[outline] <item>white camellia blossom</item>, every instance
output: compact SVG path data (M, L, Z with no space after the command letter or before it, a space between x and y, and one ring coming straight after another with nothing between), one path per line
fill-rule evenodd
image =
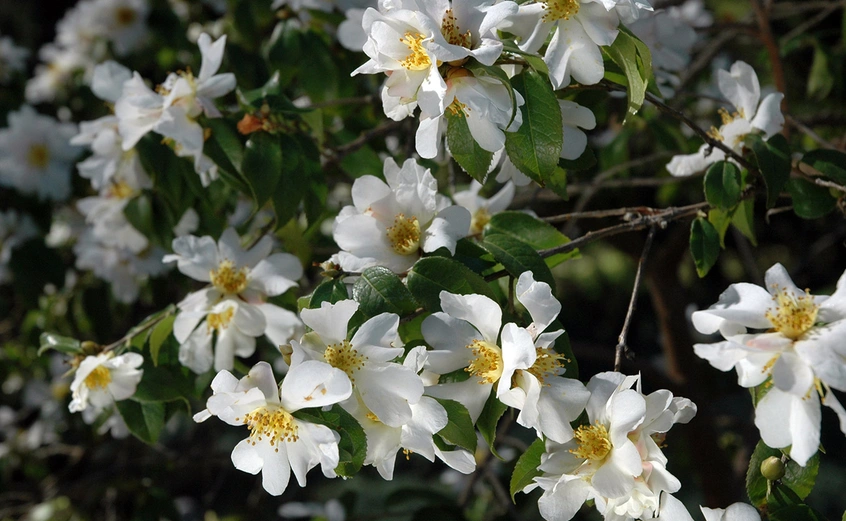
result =
M713 509L705 507L699 507L702 513L705 521L761 521L761 517L759 513L753 506L743 503L735 503L724 509L719 508ZM695 521L683 504L676 498L669 494L665 493L661 498L660 514L657 518L657 521Z
M772 385L757 405L755 423L765 444L775 448L791 447L789 456L803 467L819 447L821 414L820 401L838 414L842 431L846 434L846 412L830 388L846 392L846 349L842 341L846 332L846 273L839 279L835 293L830 296L815 296L795 285L782 265L776 264L766 272L764 288L748 283L732 284L720 297L719 301L710 308L693 313L693 324L698 331L705 334L720 333L725 340L712 344L694 344L695 353L721 371L737 370L739 386L756 387L770 378Z
M363 176L355 180L352 189L353 206L343 208L334 222L333 238L342 250L339 255L340 266L346 271L357 272L371 266L383 266L396 273L405 273L416 261L422 252L429 253L443 247L454 254L457 241L467 235L471 220L469 212L460 206L451 206L437 195L437 182L429 170L422 167L413 159L406 160L401 169L392 158L387 158L384 165L385 182L373 176Z
M72 400L69 405L69 411L74 412L80 412L90 408L100 412L113 405L115 401L125 400L134 394L143 374L140 367L143 363L143 358L140 354L131 352L116 356L111 351L94 356L87 356L80 362L70 387L72 394Z
M69 140L78 132L74 123L61 123L51 117L39 114L30 105L24 105L17 111L10 112L8 116L8 128L0 130L0 185L11 187L26 195L36 195L42 200L62 201L69 197L71 189L71 169L74 159L80 154L80 149L70 144Z
M644 16L628 25L629 29L648 46L652 55L652 61L655 74L663 94L672 96L674 87L679 85L680 81L677 74L685 69L690 62L692 50L699 38L694 28L695 20L690 20L684 16L684 11L678 7L674 6L669 9L658 10L652 16Z
M519 45L524 52L536 53L546 42L551 31L552 37L544 54L544 60L549 68L550 78L555 90L570 85L571 78L582 84L596 84L604 77L604 66L600 46L610 46L618 35L619 16L614 8L617 3L613 0L551 0L543 2L526 3L521 5L517 14L511 16L498 27L521 38Z
M29 51L25 48L17 46L11 38L7 36L0 36L0 84L7 84L14 74L25 70L26 64L26 60L29 55Z
M29 239L37 235L38 231L33 220L27 215L20 215L14 210L8 210L4 212L0 210L0 284L7 282L12 279L12 273L8 266L11 259L13 250Z
M478 194L483 186L473 179L469 188L453 194L453 200L461 206L467 209L471 215L469 235L477 235L481 234L485 226L490 220L492 216L506 210L513 200L515 192L515 185L508 181L497 193L490 198L484 198Z
M317 360L328 364L344 372L352 383L354 393L350 401L341 403L345 409L356 407L356 400L360 400L374 418L391 427L400 427L412 420L411 406L419 401L423 393L423 382L413 369L392 361L405 353L398 332L399 318L396 314L384 313L371 318L362 324L348 340L347 328L349 321L358 309L358 303L353 300L344 300L333 304L322 302L320 308L302 310L300 314L302 320L312 331L306 334L298 341L292 341L291 367L295 367L307 360Z
M40 49L38 55L42 63L36 66L33 77L28 80L25 89L25 97L28 103L52 102L64 94L75 73L93 66L92 59L78 50L61 48L53 44L47 44Z
M548 521L566 521L572 518L586 500L592 499L607 521L631 521L635 519L654 517L658 513L660 492L676 492L680 486L678 480L666 471L666 459L653 439L653 435L666 433L674 423L688 421L692 416L692 404L683 399L674 399L669 391L659 391L646 396L632 387L640 378L607 371L594 376L586 386L591 395L586 407L589 422L576 429L574 439L564 444L558 444L548 439L539 469L543 472L524 492L540 487L544 491L539 501L540 514Z
M736 61L728 71L718 70L718 83L720 91L735 108L737 112L731 113L724 108L719 111L723 124L718 128L712 127L708 135L721 142L734 151L740 153L746 136L752 133L761 133L766 140L781 131L785 120L780 108L784 95L778 92L769 94L762 100L759 82L754 69L744 61ZM706 169L709 165L727 159L731 161L722 150L710 147L706 142L695 154L673 156L666 169L674 176L688 176Z
M211 359L205 346L211 339L211 330L218 330L218 348L225 351L214 356L215 367L219 370L231 368L233 361L232 354L252 352L254 341L245 339L265 334L276 346L286 344L301 328L300 322L294 313L266 301L266 297L280 295L296 285L303 274L302 266L297 258L287 253L270 254L273 244L272 237L264 236L253 246L245 251L235 228L227 228L217 242L210 236L199 237L188 235L173 239L173 249L175 253L164 257L164 262L175 262L182 273L196 280L211 283L208 287L190 294L179 304L180 312L174 323L174 336L180 343L180 361L196 372L206 372L210 367ZM221 334L231 323L245 336L225 336L229 340L221 346ZM247 343L240 346L234 344L236 338ZM234 329L230 334L238 335ZM200 323L205 317L205 325Z
M573 432L570 423L580 416L590 396L581 381L563 377L565 358L554 351L554 342L565 330L544 332L557 317L562 309L547 283L535 281L532 272L526 271L518 278L515 294L517 300L527 308L533 321L525 330L530 337L535 348L535 356L512 363L507 362L511 353L503 343L504 368L497 390L497 398L505 404L520 410L517 422L526 427L535 429L539 437L545 436L552 441L563 443L573 438Z
M207 401L207 409L196 414L193 419L200 423L214 416L231 425L246 425L250 432L249 437L238 443L233 450L231 458L236 469L252 474L262 473L262 483L265 490L273 496L281 495L288 486L292 470L300 487L306 486L306 473L319 464L324 475L331 478L336 476L334 470L339 462L338 444L341 436L325 426L297 419L291 414L303 408L318 408L335 404L348 398L352 391L350 383L341 371L318 361L308 361L290 370L279 386L268 363L259 361L247 375L239 380L228 371L220 371L211 383L213 394Z

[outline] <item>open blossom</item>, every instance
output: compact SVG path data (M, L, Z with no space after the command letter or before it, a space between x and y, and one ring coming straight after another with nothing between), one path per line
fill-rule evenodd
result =
M20 110L9 113L8 119L9 127L0 131L0 184L13 188L26 195L36 195L42 200L62 201L68 198L71 190L70 176L73 161L80 153L79 148L68 143L76 133L76 125L71 123L61 123L53 118L37 113L30 105L23 105Z
M301 314L302 321L313 330L306 334L298 341L292 341L291 367L295 367L307 360L320 360L346 373L353 387L353 395L349 402L340 403L343 408L358 406L354 400L360 400L374 418L390 427L401 427L412 419L411 406L419 401L423 393L423 382L412 368L392 362L404 353L398 333L399 317L391 313L384 313L371 318L362 324L352 336L348 339L347 326L354 313L358 310L358 303L353 300L344 300L333 304L324 301L319 309L302 309Z
M292 413L305 408L317 408L331 405L347 399L352 391L349 381L341 371L321 362L308 361L290 370L279 386L268 363L260 362L251 369L248 375L239 380L227 371L219 372L210 385L214 393L207 402L207 409L196 414L194 420L201 423L214 415L232 426L246 425L250 435L236 445L230 458L237 469L252 474L262 473L262 485L267 492L275 496L281 495L287 487L292 470L300 487L306 486L306 473L318 464L326 477L335 477L335 468L339 462L338 443L341 437L326 426L312 423L295 418Z
M101 411L110 406L116 401L125 400L134 394L137 386L141 379L143 372L140 367L143 363L143 357L137 353L126 353L116 357L112 351L94 356L87 356L80 362L70 387L72 394L72 400L69 406L70 412L79 412L90 408L95 410Z
M725 509L719 508L714 509L705 507L700 507L703 516L705 521L761 521L761 517L759 513L753 506L743 503L734 503ZM670 494L664 493L661 498L660 515L657 517L657 521L693 521L693 518L681 502Z
M209 350L213 330L217 330L218 351L213 358L217 370L232 368L233 355L249 356L254 348L254 337L264 334L277 345L285 344L300 328L300 323L295 314L276 305L266 302L266 297L280 295L297 284L303 273L299 260L291 254L283 253L270 254L274 241L268 236L264 236L253 246L245 251L236 232L233 228L227 228L217 242L210 236L199 237L188 235L173 239L174 254L165 256L164 262L175 262L182 273L196 280L211 283L208 287L188 295L179 305L181 311L174 323L174 335L181 345L180 360L196 372L204 372L210 368L212 359ZM235 329L227 330L231 322ZM221 343L222 338L227 338L226 343Z
M547 451L542 457L540 469L543 473L524 492L539 487L544 491L539 501L540 514L549 521L566 521L572 518L586 500L593 499L606 520L623 521L652 517L658 512L661 491L674 492L680 487L679 481L666 471L666 459L652 438L653 434L666 433L674 423L688 421L692 416L691 404L683 399L674 399L669 391L661 391L645 396L637 389L631 388L640 378L609 372L595 375L587 385L591 395L586 407L589 422L576 430L574 439L564 444L547 441Z
M511 203L513 199L515 191L515 185L510 182L506 183L496 194L489 198L480 197L479 193L482 188L481 184L473 180L470 186L467 190L456 192L453 196L453 200L461 206L467 209L471 213L470 235L477 235L481 234L485 226L490 220L493 215L506 210Z
M725 108L719 110L722 121L720 128L713 127L709 132L710 136L720 141L736 152L740 153L746 136L752 133L761 133L767 139L781 131L784 123L784 117L781 112L780 105L784 97L782 93L770 93L761 101L760 85L754 69L745 62L737 61L731 67L730 71L718 70L718 80L719 88L723 95L737 109L732 114ZM674 156L667 166L667 170L674 176L687 176L705 170L709 165L727 159L725 152L716 148L712 148L707 144L703 144L696 154Z
M457 240L467 235L471 219L468 211L460 206L450 206L437 194L437 183L429 170L422 167L413 159L406 160L401 168L389 157L383 166L386 183L373 176L362 176L354 182L352 190L353 206L344 207L336 218L332 236L342 251L339 256L340 264L344 270L355 272L371 266L383 266L397 273L405 273L424 252L429 253L443 247L454 254Z
M772 385L757 405L755 423L765 444L775 448L791 447L789 456L803 467L818 449L821 417L820 400L839 415L841 431L846 432L846 412L830 389L846 390L846 350L842 341L846 330L846 274L839 279L835 293L830 296L814 296L795 285L782 265L776 264L767 271L764 288L748 283L732 284L720 297L719 301L710 308L693 313L693 324L700 333L710 334L719 332L726 340L712 344L695 344L694 351L716 368L725 371L736 368L739 384L744 387L756 387L770 378Z

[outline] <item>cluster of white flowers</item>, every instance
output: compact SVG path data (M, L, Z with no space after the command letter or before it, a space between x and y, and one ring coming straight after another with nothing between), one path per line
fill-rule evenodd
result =
M74 74L80 71L90 74L94 66L108 57L110 48L115 55L123 56L138 48L143 43L148 31L146 21L150 8L147 0L82 0L66 13L56 26L56 38L53 43L45 45L38 53L42 63L36 67L34 76L26 85L26 98L30 103L51 102L69 85Z
M69 407L70 412L81 412L85 422L91 424L101 418L106 413L110 413L103 426L122 435L128 431L120 416L112 409L115 402L127 399L134 395L143 375L142 365L144 360L143 356L137 353L131 352L116 356L110 351L95 355L86 356L77 362L74 379L70 386L72 397Z

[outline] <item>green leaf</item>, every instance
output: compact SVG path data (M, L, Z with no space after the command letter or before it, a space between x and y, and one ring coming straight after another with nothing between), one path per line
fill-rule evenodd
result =
M408 288L416 301L422 304L427 310L432 312L441 311L440 302L440 292L445 291L456 294L481 294L495 300L495 296L487 282L477 274L459 262L449 258L433 256L418 260L409 272L406 283Z
M569 194L567 190L567 173L561 166L557 166L553 173L546 181L546 187L564 200L569 200Z
M306 409L297 411L293 414L296 418L310 422L327 426L338 433L341 439L338 445L339 451L339 463L335 470L337 474L343 477L353 477L361 468L367 453L367 439L363 428L355 418L336 404L328 412L320 409Z
M461 114L452 115L448 110L447 117L447 140L451 154L458 164L473 178L483 184L491 165L493 153L482 149L472 136L465 115Z
M309 301L308 306L311 309L320 308L322 302L335 303L339 301L349 299L349 295L346 286L342 280L338 279L330 279L321 283L315 289Z
M795 178L789 180L787 184L787 189L792 198L794 212L800 217L806 219L816 219L824 216L834 210L837 204L837 200L832 196L829 189L810 182L804 179Z
M768 504L767 493L767 480L761 473L760 468L763 461L772 456L781 457L783 451L768 447L763 441L759 441L751 457L746 478L746 485L747 493L752 504L759 508L763 507ZM785 464L785 475L780 481L783 486L787 487L801 499L806 498L813 488L819 468L819 453L816 453L807 463L805 467L801 467L794 460L788 460Z
M257 208L261 207L271 196L279 183L282 173L283 157L279 139L264 132L253 133L246 145L242 165L242 171L250 186Z
M496 396L496 391L494 387L476 423L476 426L489 447L493 455L499 459L503 459L496 450L495 445L495 440L498 423L502 416L509 407L502 403Z
M542 474L538 467L540 466L542 456L545 451L545 442L541 439L536 439L530 446L527 451L523 453L517 461L513 470L510 482L510 493L513 501L516 494L521 491L527 486L533 483L534 478Z
M244 151L244 146L238 133L237 129L233 123L223 118L217 118L206 121L206 127L212 131L204 144L203 153L209 156L221 169L225 169L231 174L240 177Z
M624 125L630 121L630 117L635 115L640 109L645 99L648 83L648 77L644 73L647 59L651 65L651 56L639 54L644 49L637 44L637 38L626 31L621 31L611 46L602 48L616 65L623 71L626 80L628 104L626 116L623 123ZM611 76L610 80L620 83L618 79Z
M706 200L713 206L723 210L727 210L733 207L739 202L741 193L740 177L740 171L736 165L727 161L722 161L712 165L707 171L704 180L704 187Z
M819 149L807 153L802 157L802 162L809 165L827 177L840 184L846 184L846 154L835 150Z
M506 150L509 158L518 169L535 181L542 185L552 176L556 169L563 144L563 131L560 106L548 78L534 70L529 69L512 78L512 86L524 97L524 104L520 109L522 113L522 124L516 132L506 132Z
M384 267L372 267L364 270L361 276L354 284L352 290L353 298L359 302L359 309L366 317L372 317L384 312L393 313L402 316L415 312L417 306L410 292L395 273Z
M297 214L301 201L308 191L311 178L311 169L313 165L306 157L298 140L288 135L282 135L280 139L283 160L281 171L281 177L271 197L278 223L282 225L287 222Z
M549 73L548 67L541 57L534 53L530 53L523 51L512 42L510 41L506 41L504 42L503 50L510 53L516 54L522 57L533 70L548 75Z
M154 233L155 227L153 217L153 212L150 199L146 194L142 194L129 201L124 208L123 212L128 221L134 228L147 237L151 237Z
M835 81L830 69L828 56L822 45L816 44L813 59L807 82L807 97L818 100L824 100L829 94L834 87Z
M165 318L155 326L150 334L149 341L150 353L150 357L154 365L157 367L160 348L165 340L170 335L173 330L173 325L175 318L174 314Z
M548 267L535 249L523 242L503 234L492 234L485 237L482 246L490 252L514 278L519 278L522 273L529 271L533 273L535 280L545 282L555 289L555 281Z
M823 515L807 505L802 504L800 505L794 505L769 513L768 518L771 521L828 521Z
M583 153L577 159L571 159L559 158L558 163L560 167L568 171L573 170L577 171L590 169L597 164L597 159L592 147L586 147Z
M188 406L188 400L194 396L193 377L186 377L178 367L168 366L154 367L150 361L146 360L143 366L143 375L131 400L139 402L168 402L182 400Z
M691 226L690 241L690 250L695 262L698 275L701 278L706 275L716 262L720 251L720 239L719 234L712 224L701 216L693 221Z
M733 211L725 211L719 208L711 208L708 213L708 221L712 224L719 235L721 248L725 250L725 243L724 241L725 235L731 223Z
M117 409L127 426L130 432L137 438L145 443L152 445L156 443L164 425L165 415L165 405L161 402L140 402L129 399L116 402Z
M749 239L753 246L757 246L757 241L754 229L754 199L750 198L741 202L733 213L731 222L743 235Z
M526 243L536 250L543 250L567 244L571 241L553 226L526 213L513 211L506 211L494 215L484 229L484 234L486 238L494 234L503 234ZM578 249L568 253L558 254L545 259L547 265L551 268L569 259L576 258L580 255Z
M79 340L72 338L59 335L52 333L45 332L40 335L40 347L37 353L38 357L48 350L53 350L64 354L75 355L82 353L81 344Z
M446 410L448 417L448 422L446 426L437 433L445 442L451 445L458 446L468 450L472 453L476 451L477 439L473 423L467 410L464 405L456 401L447 399L435 398Z
M786 139L781 134L777 134L766 141L758 134L749 134L746 138L746 146L752 149L757 161L758 167L764 179L767 189L767 207L771 208L775 205L780 193L789 179L791 168L790 149Z

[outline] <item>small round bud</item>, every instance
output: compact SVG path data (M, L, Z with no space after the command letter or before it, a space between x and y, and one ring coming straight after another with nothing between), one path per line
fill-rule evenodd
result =
M760 468L761 473L768 481L776 481L782 478L785 474L785 466L781 459L775 456L771 456L762 462Z
M94 356L102 352L102 346L92 341L83 341L81 344L82 353L88 356Z

